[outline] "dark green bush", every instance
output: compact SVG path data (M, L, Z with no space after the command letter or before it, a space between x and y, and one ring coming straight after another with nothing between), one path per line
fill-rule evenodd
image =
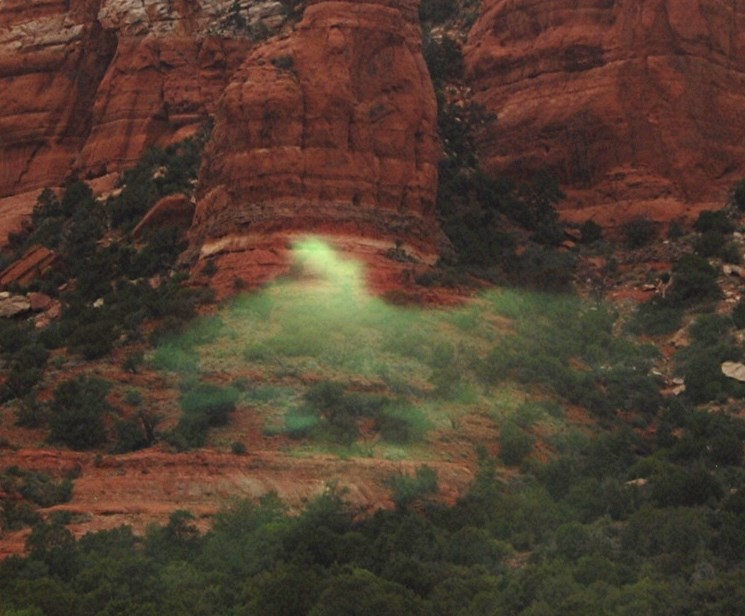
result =
M512 466L518 466L529 453L532 450L535 439L529 434L512 421L508 421L501 426L500 435L500 455L505 464Z
M716 258L720 257L726 244L726 239L722 232L710 230L703 233L697 239L694 246L696 253L706 258Z
M591 219L587 219L580 227L581 239L582 244L592 244L602 239L603 230L601 226Z
M7 494L17 494L41 507L50 507L54 505L67 502L71 499L73 486L72 481L68 478L57 481L45 473L12 466L0 472L0 486Z
M223 387L210 383L200 383L183 394L180 401L181 407L185 414L199 414L207 416L209 426L216 426L225 425L228 421L230 413L235 410L239 395L237 390L231 387Z
M464 63L462 49L460 45L454 40L447 36L443 36L439 41L429 36L424 38L423 49L423 54L429 70L431 78L435 81L446 81L458 79L462 77L464 70Z
M733 186L730 192L729 199L729 203L733 206L739 210L745 210L745 180L740 180Z
M735 230L735 226L725 210L712 211L706 210L700 213L694 224L694 229L701 233L714 232L723 235L731 234Z
M234 441L231 445L231 452L236 455L242 455L246 454L247 450L246 446L243 442L239 441Z
M393 499L399 509L404 509L414 502L423 498L437 493L439 487L437 473L434 469L426 465L417 468L413 476L402 474L394 475L389 478L387 482L393 493Z
M623 225L622 231L627 245L632 248L640 248L649 244L657 235L657 226L654 222L642 217L637 217Z
M732 314L732 319L735 326L739 329L745 328L745 299L741 299L734 308Z
M112 453L126 453L139 450L148 447L151 443L138 416L135 416L127 420L121 420L116 423L115 428L115 437L116 441Z
M74 449L89 449L105 443L106 433L103 419L104 415L110 408L106 398L111 387L110 383L100 378L81 375L61 383L54 391L54 397L51 403L51 412L49 421L51 441L64 444Z
M232 387L223 387L210 383L197 383L182 394L180 402L183 413L174 431L172 442L182 448L192 448L204 445L209 428L224 425L228 422L230 414L235 410L240 393Z
M697 255L684 255L676 264L673 269L673 277L671 286L665 298L667 305L674 307L688 307L721 299L721 292L717 280L718 274L716 269L710 265L706 259Z
M455 0L422 0L419 6L419 12L420 20L424 23L440 24L454 15L458 7Z
M672 333L680 329L684 312L683 308L670 306L666 302L656 299L643 303L638 306L627 328L633 333L654 336L668 334Z

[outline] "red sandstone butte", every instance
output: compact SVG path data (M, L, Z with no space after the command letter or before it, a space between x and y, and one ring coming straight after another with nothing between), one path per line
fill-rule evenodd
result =
M314 233L332 235L364 253L381 253L399 243L403 248L424 261L434 259L440 243L435 211L439 149L436 136L436 99L422 53L416 0L378 2L309 2L302 19L290 36L275 38L254 50L234 75L221 100L201 170L197 208L191 236L203 259L217 256L223 273L228 268L237 276L257 283L256 275L270 277L287 267L283 253L294 234Z
M618 3L598 0L484 0L481 15L471 31L465 53L468 80L477 100L498 116L496 122L480 141L482 161L490 169L527 175L544 166L554 171L570 194L565 207L583 208L573 214L576 219L591 218L612 225L642 213L661 221L692 213L688 210L721 206L731 185L745 173L745 5L697 0L632 0Z

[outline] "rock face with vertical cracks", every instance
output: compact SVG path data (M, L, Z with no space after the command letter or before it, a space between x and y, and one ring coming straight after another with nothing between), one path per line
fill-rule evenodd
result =
M664 221L685 213L688 207L723 204L728 186L745 174L745 4L705 0L484 0L482 13L470 34L465 53L469 80L479 101L499 118L481 142L482 160L490 169L528 174L541 166L551 168L570 192L566 206L587 208L578 215L612 224L641 212Z
M259 28L267 36L281 27L285 20L280 3L275 0L237 3L228 0L7 0L0 4L0 198L0 212L3 198L60 184L74 174L87 178L116 171L134 164L148 145L162 145L195 132L214 110L232 70L241 64ZM0 233L12 222L3 214ZM19 215L27 214L30 206L18 210Z
M330 234L356 252L375 252L398 244L402 252L428 259L436 254L439 240L434 209L437 182L436 99L422 55L416 1L377 0L368 2L318 1L308 3L302 19L291 35L269 41L250 54L227 87L217 111L213 133L200 174L200 191L192 234L202 259L220 254L221 270L252 281L264 277L250 268L254 267L270 274L285 267L281 254L294 234L312 232Z
M0 4L0 162L0 198L57 183L69 172L73 161L83 145L90 125L90 110L95 97L98 83L103 76L115 51L116 42L105 33L95 19L97 1L75 0L68 3L61 0L9 0Z

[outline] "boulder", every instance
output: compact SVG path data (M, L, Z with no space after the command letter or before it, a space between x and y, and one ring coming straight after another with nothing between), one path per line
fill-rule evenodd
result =
M741 382L745 382L745 364L738 362L729 361L722 363L721 368L723 374L728 377L736 380Z
M7 292L0 292L0 318L10 318L29 311L31 308L31 303L25 296L19 295L13 295Z

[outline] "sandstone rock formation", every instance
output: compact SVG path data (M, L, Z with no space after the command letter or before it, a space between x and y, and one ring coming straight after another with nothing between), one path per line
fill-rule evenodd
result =
M162 198L151 208L133 230L132 234L134 238L139 238L149 231L169 226L174 226L184 231L188 230L191 225L194 216L195 206L185 194L177 193Z
M702 0L654 0L623 2L600 0L484 0L482 14L472 30L465 51L469 82L475 91L477 100L498 116L495 126L481 138L482 160L489 169L527 174L541 167L551 168L570 191L566 206L588 208L577 216L612 224L641 213L663 220L684 214L689 206L718 207L723 203L729 186L745 174L745 6L735 3L709 2Z
M259 28L263 36L284 24L285 17L277 0L235 3L230 0L205 1L127 0L8 0L0 5L0 159L0 198L59 184L73 172L89 178L133 164L146 147L189 136L212 113L233 69L240 65ZM2 215L0 237L17 222L13 217ZM15 214L28 214L30 207L14 209ZM25 199L20 206L34 201Z
M385 480L395 473L413 473L422 462L418 460L389 460L360 458L344 460L331 456L296 457L282 452L256 452L246 456L204 451L175 455L153 450L118 456L100 456L97 462L95 454L35 449L22 449L15 452L3 451L3 464L41 471L55 477L76 475L72 501L43 511L46 516L53 511L66 511L76 514L76 521L68 527L78 536L124 524L132 526L136 533L144 533L149 524L167 522L169 514L178 508L193 511L205 531L213 515L236 498L257 498L274 491L292 510L299 510L334 483L344 490L345 501L363 515L391 506L390 493ZM474 473L466 464L427 460L437 471L441 499L451 504L464 494L473 481ZM0 537L0 561L9 554L22 552L28 529L16 532L9 532Z
M14 295L8 292L0 292L0 318L6 318L13 317L28 311L31 309L31 303L27 297L22 295Z
M57 264L59 260L59 255L53 251L41 245L33 247L17 261L13 263L0 273L0 286L5 286L14 283L25 285L45 274Z
M434 208L437 181L436 100L423 57L415 1L309 2L302 19L291 36L272 40L251 53L226 90L217 112L215 125L200 175L200 192L192 235L204 258L221 253L221 268L249 268L253 258L281 270L286 239L296 232L317 232L356 239L352 244L377 244L373 252L392 247L397 240L424 259L435 256L438 239ZM240 258L229 257L237 251Z

